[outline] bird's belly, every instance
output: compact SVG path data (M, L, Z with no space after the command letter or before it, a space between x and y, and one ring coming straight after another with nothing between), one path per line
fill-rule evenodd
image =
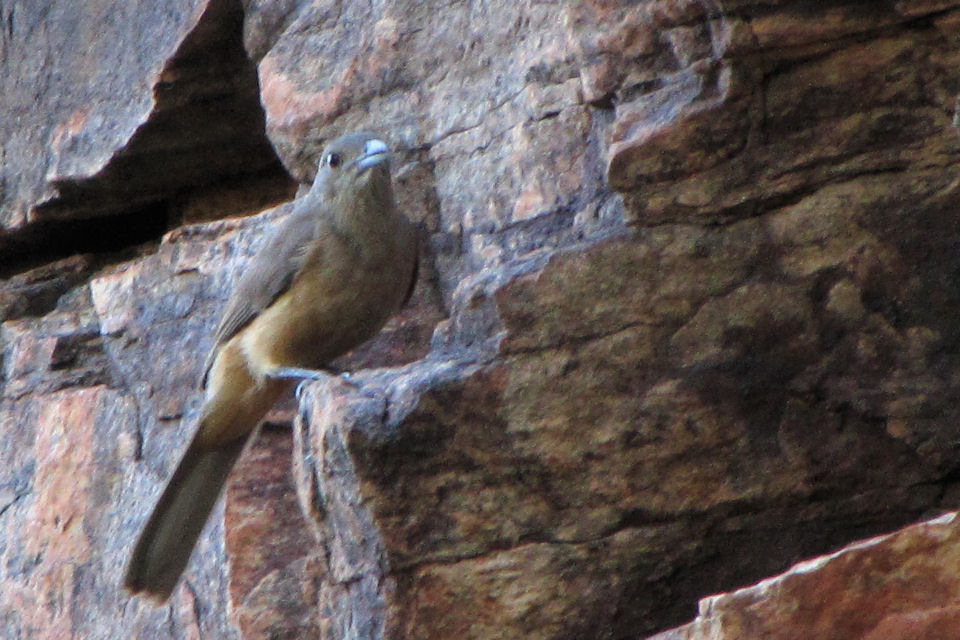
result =
M319 368L375 335L393 312L398 302L389 274L371 270L363 272L355 270L349 274L311 273L307 272L254 321L247 330L243 346L252 370L261 374L276 366L311 368Z

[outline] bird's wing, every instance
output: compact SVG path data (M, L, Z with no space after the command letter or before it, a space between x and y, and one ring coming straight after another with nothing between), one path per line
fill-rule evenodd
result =
M204 367L203 381L205 385L207 375L219 348L253 320L289 288L303 266L307 252L316 232L317 212L308 207L301 206L294 211L274 232L245 268L228 301L215 334L214 341Z

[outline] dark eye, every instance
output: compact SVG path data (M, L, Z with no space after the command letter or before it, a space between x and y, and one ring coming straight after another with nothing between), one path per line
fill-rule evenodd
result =
M342 163L342 159L339 154L334 152L329 152L326 157L326 164L331 167L335 168L339 167Z

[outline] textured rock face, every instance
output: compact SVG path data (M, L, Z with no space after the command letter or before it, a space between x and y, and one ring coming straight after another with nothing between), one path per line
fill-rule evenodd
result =
M696 621L684 627L660 634L649 640L728 640L753 638L792 639L800 637L812 640L839 638L854 640L947 640L960 638L958 599L960 593L955 568L960 552L960 535L955 512L943 517L847 547L831 555L797 565L785 574L735 592L702 600Z
M108 252L156 239L167 227L180 221L256 211L290 196L291 186L263 132L263 113L257 101L258 87L255 69L245 56L240 31L244 14L236 0L164 0L144 6L123 2L78 3L59 0L12 0L0 8L0 84L5 87L0 112L0 242L5 272L27 269L48 260L78 252Z
M48 1L0 6L4 121L0 205L3 284L0 291L4 447L0 447L0 634L5 637L272 638L639 638L692 619L698 598L755 582L807 558L957 504L959 344L957 128L960 2L604 2L560 3L166 2L147 10ZM384 131L396 147L395 172L401 206L424 227L425 265L413 304L374 341L344 360L354 378L312 384L277 409L235 472L225 500L168 608L156 609L117 591L129 544L188 436L200 401L196 381L220 305L266 227L287 213L283 206L252 218L180 224L254 211L291 194L292 180L309 181L324 139L357 127ZM714 612L667 638L735 638L738 629L791 629L794 637L813 637L828 620L786 616L822 606L817 597L871 578L870 561L919 568L905 580L890 580L857 637L892 638L913 627L932 637L956 619L956 591L935 568L950 561L953 521L940 521L822 561L818 572L788 574L806 582L786 600L770 599L750 625L737 623L744 591L711 601ZM59 32L76 23L76 43Z

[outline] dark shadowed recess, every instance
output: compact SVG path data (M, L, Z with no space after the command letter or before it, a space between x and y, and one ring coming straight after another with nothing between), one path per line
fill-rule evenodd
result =
M31 222L15 232L0 236L0 279L79 253L113 254L160 238L164 232L182 223L254 212L292 197L296 185L281 164L265 134L265 117L260 102L256 68L248 58L242 44L243 11L239 0L213 0L193 30L167 65L154 89L155 107L148 120L99 173L86 179L56 183L59 196L34 208Z

